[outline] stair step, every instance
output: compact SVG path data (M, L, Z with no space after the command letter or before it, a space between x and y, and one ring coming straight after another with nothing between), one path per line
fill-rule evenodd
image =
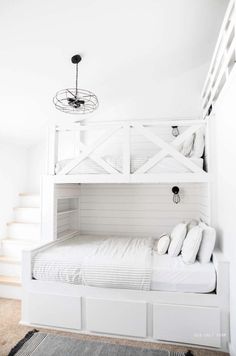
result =
M34 241L40 238L40 225L39 223L19 222L14 221L7 224L7 231L8 237L16 239L22 239Z
M20 206L25 207L40 207L40 195L35 194L21 193L19 194L20 200Z
M0 284L3 284L15 286L21 286L21 281L19 277L13 276L0 275Z
M15 221L17 222L34 223L40 223L41 217L41 215L40 208L36 207L15 207L14 210Z
M2 248L2 254L6 256L13 257L19 260L21 260L22 256L22 251L25 250L32 249L40 245L40 241L38 240L34 241L26 240L22 240L16 239L9 238L1 240Z
M21 263L22 262L18 259L10 256L1 255L3 256L0 256L0 263L4 263L13 264L20 265Z
M15 276L21 276L21 264L20 260L13 257L7 256L0 256L0 275Z

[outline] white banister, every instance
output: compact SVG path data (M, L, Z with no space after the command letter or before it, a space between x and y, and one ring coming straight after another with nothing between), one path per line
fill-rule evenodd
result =
M231 0L227 8L218 38L208 72L203 88L201 95L202 101L203 118L208 116L210 109L214 103L217 99L227 80L230 74L235 63L236 55L236 9L235 0Z

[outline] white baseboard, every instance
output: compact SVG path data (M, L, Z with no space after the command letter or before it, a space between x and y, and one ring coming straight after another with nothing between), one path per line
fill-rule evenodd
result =
M229 352L230 356L236 356L236 351L232 344L233 343L229 343Z

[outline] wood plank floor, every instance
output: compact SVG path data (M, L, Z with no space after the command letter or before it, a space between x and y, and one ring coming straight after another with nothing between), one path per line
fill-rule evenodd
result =
M5 299L0 299L0 356L7 356L10 350L28 331L34 329L19 325L21 304L20 301ZM160 348L166 349L172 351L187 351L189 348L174 345L162 344L155 344L151 343L111 338L94 336L82 335L51 330L41 329L43 331L47 331L51 333L55 333L74 337L82 339L86 339L97 340L105 342L115 343L132 346L149 348L153 349L157 348L162 349ZM192 348L191 350L195 356L227 356L228 354L215 351L211 351L203 349Z

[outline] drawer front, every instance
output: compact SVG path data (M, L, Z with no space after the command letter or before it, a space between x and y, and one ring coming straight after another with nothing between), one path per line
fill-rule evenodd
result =
M219 308L211 307L201 307L177 305L159 304L153 305L153 328L154 338L160 340L177 342L194 344L215 347L221 347L220 328L220 312Z
M112 300L108 300L92 298L86 298L86 322L87 330L95 332L140 337L146 337L147 329L147 306L145 302L120 301Z
M81 330L81 297L73 297L56 295L42 294L38 294L30 293L29 298L29 304L28 302L29 310L30 322L36 324L50 326Z

